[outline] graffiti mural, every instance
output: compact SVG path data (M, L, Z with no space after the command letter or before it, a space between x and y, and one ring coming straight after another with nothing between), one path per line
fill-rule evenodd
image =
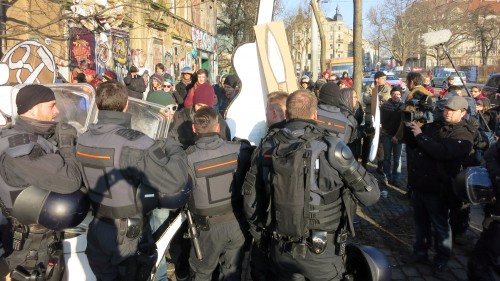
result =
M96 45L95 38L94 34L83 28L70 28L70 66L72 70L72 80L77 73L81 72L86 69L95 70L95 49ZM84 65L84 69L80 69L80 65Z
M111 49L108 42L107 37L106 35L101 35L101 37L99 40L97 44L96 53L96 67L97 73L103 73L112 66L112 59Z
M111 32L112 42L111 51L113 58L114 65L111 70L115 72L117 76L117 80L122 81L127 74L128 70L129 56L129 47L130 39L128 33L123 32L115 30Z
M35 41L23 41L12 47L4 56L0 65L0 85L10 84L35 83L54 83L56 76L56 67L53 55L47 47Z

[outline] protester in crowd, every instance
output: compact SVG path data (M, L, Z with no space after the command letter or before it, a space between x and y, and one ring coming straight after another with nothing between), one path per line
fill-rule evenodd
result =
M401 170L400 164L401 162L402 144L395 136L400 124L403 104L401 99L402 93L402 89L397 86L391 89L391 98L381 106L381 139L384 150L384 159L383 168L385 177L384 178L384 182L385 184L389 183L395 186L399 186ZM391 167L391 159L392 161L392 170Z
M194 73L191 67L183 67L181 73L181 80L180 82L176 84L175 89L179 94L182 98L184 100L185 100L189 92L194 85L193 78L193 73ZM180 108L184 107L183 103L181 106L180 104Z
M162 91L163 89L164 80L162 76L157 74L153 74L150 78L151 82L151 88L148 94L148 96L155 91Z
M109 71L106 71L102 76L103 83L104 82L112 81L116 80L116 76L117 77L115 73L111 71L107 70Z
M472 86L470 90L470 92L472 96L476 101L481 100L483 108L482 107L483 112L491 108L491 101L485 96L483 94L478 86Z
M184 100L184 107L188 108L192 107L193 103L193 97L195 93L195 91L199 86L203 84L208 83L208 71L204 69L199 69L195 72L194 79L195 83L188 93L188 94ZM215 98L218 98L215 96L214 94Z
M426 76L424 80L424 84L423 85L425 89L433 94L434 97L436 95L435 92L434 88L432 87L430 83L431 83L431 78L428 76Z
M227 109L229 105L232 101L238 94L241 88L241 81L237 75L233 74L227 76L224 81L223 88L224 86L225 95L220 102L221 106L219 107L219 111L221 115L225 117L227 112Z
M218 112L220 112L221 103L225 96L225 93L223 85L224 85L224 82L228 74L227 73L223 73L217 81L217 83L213 85L214 90L217 98L217 103L215 107L214 105L214 109Z
M348 72L346 71L345 70L342 74L341 79L345 79L350 78Z
M340 89L348 88L352 88L353 86L353 80L350 78L343 78L338 82L338 87L339 85Z
M165 66L161 63L157 63L155 66L155 74L157 74L161 75L164 79L165 80L169 79L172 80L172 76L167 72L166 73Z
M170 105L177 104L175 100L171 90L173 86L172 85L171 80L168 80L164 82L164 86L161 90L157 90L150 93L147 98L147 101L166 106Z
M138 74L139 70L135 66L131 66L127 75L124 79L124 82L127 87L129 95L129 97L131 97L139 99L143 99L143 94L146 89L146 86L144 81L142 77Z

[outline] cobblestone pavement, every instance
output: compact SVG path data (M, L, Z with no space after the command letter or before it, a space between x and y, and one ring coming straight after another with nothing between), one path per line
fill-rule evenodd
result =
M376 171L376 167L370 164L368 168L379 180L379 189L387 191L387 197L381 197L378 203L369 207L358 209L358 215L362 220L355 226L356 236L350 241L358 244L371 245L381 250L387 256L392 267L392 274L393 280L429 281L437 279L432 276L431 264L417 265L407 265L400 262L403 256L411 254L414 240L414 232L413 211L406 191L406 169L405 152L403 152L402 175L403 180L398 187L383 184L381 176ZM464 246L453 245L453 255L449 265L450 281L467 280L467 265L468 255L472 250L480 234L482 218L482 206L473 206L469 231L467 235L469 244ZM434 256L431 251L429 257Z

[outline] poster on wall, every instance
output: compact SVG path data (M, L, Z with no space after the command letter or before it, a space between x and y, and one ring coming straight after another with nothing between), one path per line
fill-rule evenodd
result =
M115 72L117 76L117 80L122 81L125 76L126 76L128 72L129 54L129 45L130 41L129 34L121 31L113 30L112 33L112 44L111 51L113 58L113 62L114 64L111 70Z
M70 79L75 79L76 75L80 72L84 72L87 70L93 70L95 74L96 67L95 62L95 52L96 42L94 34L83 28L71 28L70 31L69 45L70 51L70 61L71 75Z
M153 38L153 51L152 49L153 57L153 65L155 65L159 63L164 63L163 60L163 40L155 38Z
M478 70L478 66L462 66L461 69L463 71L466 73L467 81L469 82L473 82L473 83L477 82Z

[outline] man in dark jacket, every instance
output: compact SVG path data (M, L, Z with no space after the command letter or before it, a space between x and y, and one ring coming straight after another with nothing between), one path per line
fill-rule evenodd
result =
M398 86L391 89L391 98L381 105L381 122L382 128L381 133L381 137L384 153L384 158L383 169L385 177L384 180L385 183L389 182L390 183L397 186L398 184L401 171L400 166L400 161L402 149L402 143L398 142L395 136L401 121L401 110L403 103L401 99L402 89ZM392 157L392 164L393 166L391 171L391 155Z
M90 190L90 198L93 204L94 218L89 226L86 251L91 269L99 280L107 281L122 280L141 280L145 277L136 277L136 271L140 272L135 258L141 236L151 235L145 217L146 210L139 208L144 205L137 201L136 193L139 188L147 188L149 196L161 191L165 195L182 194L188 178L186 154L179 143L168 139L153 140L141 132L131 129L131 115L126 113L128 106L127 91L124 85L117 82L105 82L98 87L96 93L96 103L99 110L97 123L90 126L88 131L78 138L77 157L83 169L84 181ZM187 203L188 196L184 199ZM160 207L173 208L168 206Z
M407 263L425 262L430 245L434 244L436 255L434 259L433 271L435 276L443 280L450 280L447 264L451 256L452 248L452 232L448 221L450 207L449 202L451 191L451 179L455 177L472 152L473 136L474 128L469 127L463 118L466 114L468 103L464 98L456 96L449 99L446 104L443 112L444 120L427 124L421 128L414 122L406 123L414 137L407 138L407 145L415 150L408 175L408 182L412 192L411 200L413 205L416 230L416 239L413 249L413 254L403 261ZM431 236L431 226L434 230L434 243L427 241Z
M277 280L299 280L304 277L311 281L322 280L342 280L344 271L343 254L343 242L347 234L347 227L353 232L351 219L355 210L352 197L356 198L361 204L367 206L373 204L378 200L380 193L376 180L354 158L348 147L338 138L331 136L324 130L318 129L315 121L316 117L317 99L309 90L297 90L288 97L286 105L287 122L285 128L267 136L254 153L250 171L247 173L243 187L245 215L253 228L261 232L253 233L256 243L262 243L261 234L270 237L270 253ZM348 177L352 186L343 184Z
M194 114L196 110L204 106L208 106L213 108L215 101L215 93L213 87L208 83L204 83L197 88L193 97L193 104L195 105L190 108L183 108L175 113L173 122L169 129L169 136L182 144L184 149L195 143L195 135L192 130L192 123ZM230 140L231 138L229 127L222 117L217 119L220 126L221 136L223 140Z
M129 97L131 97L139 99L143 99L143 95L146 89L146 86L143 78L139 75L138 76L138 71L137 67L133 66L131 66L127 75L124 79L124 82L127 87L129 95Z
M181 80L177 85L176 83L175 89L179 94L184 102L189 92L194 85L193 78L193 74L194 72L191 67L183 67L181 73ZM184 105L180 105L181 109Z

